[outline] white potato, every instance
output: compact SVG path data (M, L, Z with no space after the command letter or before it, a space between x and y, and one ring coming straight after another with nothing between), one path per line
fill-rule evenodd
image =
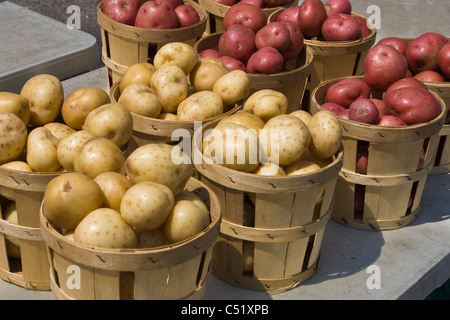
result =
M249 79L247 73L241 70L233 70L219 78L214 84L213 91L218 94L226 105L232 105L237 103L247 98L250 92Z
M0 146L1 144L0 153L0 164L6 163L14 160L21 155L26 145L28 135L27 128L23 121L16 115L12 113L6 112L0 112Z
M14 225L19 225L18 220L18 214L16 204L16 202L14 201L8 203L2 213L3 217L3 221L4 220ZM16 246L20 246L20 244L19 239L15 237L10 235L6 235L5 238L9 241Z
M124 92L125 88L129 85L135 83L140 83L149 86L151 85L151 80L152 76L157 69L150 63L143 62L145 63L136 63L129 66L124 73L122 78L119 84L120 93Z
M272 162L266 162L268 163L261 164L253 173L257 175L266 176L286 176L285 170L277 164Z
M177 115L172 113L161 113L158 117L158 119L162 120L177 121L178 119Z
M175 198L171 189L164 185L148 181L144 181L134 185L124 194L120 208L120 212L124 220L138 230L152 230L161 227L167 218L175 202Z
M148 248L153 248L163 246L170 244L161 228L157 228L159 229L149 230L143 230L137 231L138 235L138 243L137 248L143 249Z
M219 95L218 95L212 91L201 91L193 94L188 97L178 105L177 119L181 121L198 121L210 119L216 116L223 114L224 110L223 102Z
M135 83L128 85L120 96L118 102L128 108L129 111L133 113L152 118L156 118L160 115L162 108L161 101L150 87L144 84Z
M116 172L103 172L95 177L94 180L100 187L103 191L104 197L103 207L111 208L119 212L123 196L126 192L132 185L131 181L123 174Z
M57 172L61 167L57 157L57 149L59 141L46 127L37 127L30 132L28 137L26 159L30 167L36 172Z
M308 112L304 110L297 110L289 114L297 117L301 120L302 120L307 126L312 117L312 115Z
M305 160L301 159L290 165L285 168L285 171L288 176L296 176L310 174L316 172L320 172L321 168L318 164ZM318 195L317 195L315 203L317 204L321 202L322 201L325 189L325 185L319 187Z
M129 110L124 106L118 103L111 103L99 107L91 111L87 116L84 124L82 128L85 130L91 131L99 137L105 138L111 141L121 148L130 140L133 132L133 119Z
M304 152L307 150L311 140L311 136L307 126L298 118L294 116L285 114L274 117L267 122L263 130L259 131L260 144L265 157L269 160L281 166L287 166L300 159Z
M30 110L30 106L28 100L23 96L15 93L7 92L0 92L0 112L8 112L12 113L16 115L27 125L28 125L30 118L31 111Z
M119 212L110 208L100 208L91 212L79 223L74 232L74 241L91 246L116 249L136 248L138 240L136 231L122 218Z
M171 42L166 44L165 44L159 49L154 58L153 63L156 69L158 69L165 65L169 65L176 66L180 67L184 72L187 75L193 70L196 65L199 58L198 54L194 48L190 45L186 43L182 42Z
M211 158L217 163L231 169L246 172L252 172L256 170L260 164L259 153L258 136L255 130L250 129L235 123L224 123L219 126L217 126L210 132L206 134L203 143L203 152L204 156Z
M210 218L209 211L204 202L196 195L189 191L185 190L175 198L175 203L163 227L164 233L169 241L173 243L185 240L198 234L208 226L210 222Z
M144 181L150 181L168 186L173 192L175 196L182 191L187 181L191 178L194 171L194 167L188 155L181 150L179 146L175 146L162 143L155 143L141 146L134 151L126 160L125 165L128 178L135 184Z
M77 131L64 123L55 122L51 122L46 124L43 127L48 129L59 141L75 132Z
M65 123L69 126L77 130L81 129L88 114L93 110L105 104L111 103L111 100L108 94L103 90L99 88L79 88L69 94L64 100L61 110L61 114Z
M190 83L196 91L208 90L212 91L215 83L219 78L230 72L225 65L220 59L212 57L206 57L200 59L195 67L189 76L190 80Z
M265 124L262 120L262 119L250 112L246 111L241 111L234 114L226 116L221 120L218 122L218 126L224 123L235 123L243 126L249 129L253 129L258 133L260 129L264 128Z
M97 136L93 133L86 130L81 130L75 132L67 137L62 139L59 143L57 149L57 157L60 164L68 171L74 171L74 159L82 145L89 140Z
M282 93L271 89L263 89L255 92L247 99L242 109L250 111L262 119L266 123L272 118L276 116L286 114L287 109L288 105L288 100L286 96Z
M151 81L151 86L155 91L161 102L162 106L162 112L175 112L179 104L188 97L189 85L185 73L180 67L176 66L165 65L154 72Z
M13 161L5 163L1 165L0 166L2 168L4 168L17 171L26 172L33 172L32 168L26 162L22 161Z
M110 140L102 137L95 137L84 143L75 156L74 161L74 171L85 174L93 179L100 174L104 172L117 172L122 174L126 174L125 167L125 156L117 145Z
M52 75L46 74L40 74L29 79L24 85L21 90L20 95L24 96L28 101L30 105L30 124L37 126L40 126L55 120L60 113L64 99L64 89L59 79Z
M76 172L64 173L51 180L47 185L44 192L43 212L46 217L55 227L69 230L73 230L89 212L101 207L103 203L103 194L101 189L95 181L86 175Z
M309 149L312 154L323 159L329 158L336 154L340 148L342 143L342 129L338 117L332 112L323 110L313 115L313 116L308 125L309 130L311 134L311 142L309 146Z

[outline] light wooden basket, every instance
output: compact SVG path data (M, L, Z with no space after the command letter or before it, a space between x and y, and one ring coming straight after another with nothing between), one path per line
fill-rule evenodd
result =
M439 133L443 126L446 112L444 102L436 93L432 94L441 102L442 112L438 117L428 123L401 127L385 127L365 124L354 121L340 119L343 132L343 142L345 153L343 167L339 176L335 190L335 196L336 202L331 216L334 221L359 229L368 230L384 230L400 228L407 225L416 219L419 213L422 195L428 175L433 167L439 142ZM342 78L323 82L312 93L311 114L324 110L319 106L324 103L327 89ZM369 142L369 151L367 175L356 173L357 147L361 141ZM354 211L355 194L359 188L365 189L364 208L361 213ZM423 147L425 151L424 163L422 169L418 166Z
M133 121L133 135L130 144L132 144L131 149L150 143L166 142L167 143L177 143L187 137L193 137L196 126L200 126L204 123L217 120L238 112L242 107L242 103L238 103L232 106L225 106L224 113L215 117L201 121L185 121L165 120L143 116L138 114L132 113ZM113 102L118 102L120 95L120 88L119 90L120 80L113 85L110 91L110 97Z
M172 42L184 42L192 45L203 36L207 22L207 15L205 10L197 3L191 0L184 0L184 3L195 8L200 17L200 21L192 26L172 29L152 29L140 28L123 24L115 21L106 16L102 11L103 1L98 4L97 11L97 20L100 27L102 42L102 59L106 67L106 74L109 88L116 82L120 80L129 66L133 64L147 62L151 63L156 53L162 45Z
M207 130L214 128L217 123L210 123L196 131L194 138L194 162L201 181L208 185L218 196L222 210L222 220L219 239L215 245L211 264L214 275L231 285L247 289L274 293L288 290L312 277L318 269L320 260L323 233L330 216L333 203L333 192L338 174L342 165L343 151L339 152L332 163L318 172L302 176L266 177L236 171L217 164L210 159L203 156L201 148L203 135ZM325 189L323 200L316 204L317 196ZM254 205L249 201L248 194L254 195Z
M49 181L59 175L59 173L29 173L12 170L4 168L0 168L0 175L1 187L4 192L8 194L7 198L12 201L16 201L16 206L18 218L18 225L13 225L2 219L0 214L0 278L6 281L31 290L36 290L45 291L50 290L50 282L45 242L41 235L39 219L39 212L45 188ZM9 259L6 251L5 240L6 235L17 238L20 245L20 259Z
M46 242L50 267L51 289L57 299L62 300L166 300L199 299L203 297L210 270L210 261L213 248L219 232L221 217L221 211L219 202L215 194L205 185L192 177L187 183L186 189L194 192L205 201L210 211L211 222L209 226L199 234L184 241L170 245L149 249L107 249L83 245L67 239L48 222L42 209L40 215L42 235ZM71 276L79 276L79 289L71 287Z
M231 7L227 5L220 4L211 0L198 0L198 2L206 11L208 15L207 26L206 25L205 35L224 31L223 21L226 13ZM285 8L297 5L297 1L293 0L292 2L281 7L265 8L262 9L268 18L273 12L275 12L281 8Z
M303 50L296 58L286 61L284 68L285 71L273 74L258 74L248 73L250 85L250 94L262 89L272 89L283 93L288 99L288 113L298 110L301 106L301 105L309 77L311 73L313 62L313 55L310 49L305 46ZM205 36L196 43L194 47L199 53L206 49L218 49L218 44L222 33L216 33Z

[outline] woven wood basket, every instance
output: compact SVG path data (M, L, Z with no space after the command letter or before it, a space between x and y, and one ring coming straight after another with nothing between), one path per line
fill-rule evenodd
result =
M333 206L333 192L338 174L342 165L343 151L339 152L332 163L317 173L294 177L264 177L232 170L217 164L202 155L201 146L204 132L215 127L216 123L210 123L196 131L194 138L194 162L201 181L208 185L218 196L222 210L222 220L219 238L214 248L211 265L213 273L220 279L234 286L247 289L274 293L288 290L312 277L318 269L320 260L322 237ZM315 200L325 188L324 196L317 205ZM249 193L254 196L254 206L248 198Z
M233 106L225 106L225 112L222 114L202 122L188 121L181 121L165 120L147 117L133 113L132 112L133 122L133 134L129 148L132 149L150 143L166 142L169 143L177 143L187 137L193 137L196 126L200 126L205 123L219 119L238 112L242 107L242 103L238 103ZM110 97L113 102L117 102L120 96L120 91L119 87L120 81L117 81L110 90Z
M106 72L109 88L116 82L120 80L129 66L136 63L151 62L159 48L163 45L170 42L185 42L192 45L203 36L207 22L207 15L205 10L195 1L185 0L184 3L195 8L200 17L200 22L188 27L161 30L140 28L119 23L104 15L102 11L103 1L98 4L97 11L97 19L100 27L102 40L102 59L106 67Z
M288 99L288 113L298 110L301 106L308 79L311 73L313 62L313 55L310 49L305 46L300 54L295 58L285 62L284 71L276 74L256 74L248 73L250 85L250 94L262 89L272 89L285 94ZM219 40L222 33L215 33L206 36L199 40L194 46L198 53L206 49L218 49Z
M0 278L6 281L31 290L36 290L45 291L50 290L50 280L48 270L49 266L46 256L47 256L45 243L40 231L39 212L45 188L48 182L58 175L58 173L28 173L2 168L0 168L0 178L2 190L6 193L9 200L16 202L16 206L18 218L18 225L14 225L4 220L0 219ZM20 259L9 259L6 251L5 240L6 235L17 238L20 245Z
M444 102L436 93L432 94L441 102L442 112L437 118L427 123L403 127L384 127L365 124L343 119L339 119L343 130L343 142L345 153L343 167L339 176L335 190L335 196L336 202L331 216L334 221L359 229L368 230L384 230L401 228L415 220L419 213L421 200L427 177L433 167L439 142L439 133L443 125L446 112ZM311 107L311 114L323 109L319 106L325 102L325 95L328 88L342 78L324 82L313 91ZM368 163L367 174L356 173L356 164L358 144L368 143ZM360 200L359 196L363 197L363 208L355 211L355 197ZM423 149L424 153L423 166L418 166Z
M211 0L198 0L198 2L206 11L208 15L207 26L205 30L205 35L224 31L223 21L226 13L232 7L217 3ZM285 8L297 5L297 1L293 0L292 2L281 7L265 8L262 9L268 18L273 12L275 12L281 8Z
M210 262L213 246L218 236L221 218L220 205L216 196L206 185L193 178L186 184L186 189L194 192L204 200L210 210L211 222L209 226L199 234L184 241L171 245L150 249L107 249L83 245L67 239L51 226L41 209L40 215L42 235L46 242L50 267L51 289L57 299L62 300L161 300L200 299L204 296L205 287L210 271ZM71 286L72 281L71 276L79 276L79 289ZM70 272L77 269L77 274Z

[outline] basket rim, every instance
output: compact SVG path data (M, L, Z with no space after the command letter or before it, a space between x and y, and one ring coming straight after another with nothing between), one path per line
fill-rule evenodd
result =
M436 93L430 90L430 92L439 102L441 106L441 113L435 118L429 122L405 126L381 126L357 122L355 121L339 118L340 123L343 128L343 134L348 137L353 137L360 140L365 140L373 142L394 142L411 141L411 138L415 138L412 140L417 140L431 136L439 132L439 131L443 126L445 120L446 106L442 98ZM318 93L325 90L333 84L341 80L350 78L363 79L363 76L347 76L325 81L315 87L311 95L311 111L324 110L320 107L321 102L317 100ZM358 130L357 135L352 134L352 130ZM419 132L423 128L425 132Z
M194 133L193 143L194 165L198 172L215 182L218 175L223 179L223 185L232 189L248 192L255 192L255 188L260 193L277 193L281 192L294 193L306 190L324 185L337 178L338 175L343 165L343 160L344 150L342 144L339 150L333 158L333 161L319 171L296 176L261 176L228 168L217 163L203 155L199 142L201 142L204 130L208 129L217 124L217 122L206 123Z
M21 171L3 167L0 166L0 177L2 180L1 186L4 186L16 190L39 191L43 191L47 183L54 178L62 174L64 172L29 172ZM30 183L29 179L33 179L39 186L34 183Z
M104 0L102 0L97 6L97 22L100 27L111 33L124 37L127 35L133 36L137 41L145 41L152 42L156 41L152 35L155 31L164 32L168 41L172 38L176 38L182 32L191 30L192 34L200 36L205 31L208 18L206 12L202 6L192 0L183 0L183 3L193 6L199 14L200 18L200 21L190 26L167 29L154 29L137 27L118 22L105 15L102 10ZM198 32L192 31L198 29Z
M222 18L224 17L226 13L231 7L231 6L226 5L218 3L212 0L198 0L199 4L203 6L204 3L205 5L213 7L218 9L216 10L223 14ZM283 6L278 6L276 7L268 7L262 8L263 12L267 13L271 13L274 10L285 7ZM297 3L295 2L297 1L293 0L291 2L286 4L287 7L293 6ZM211 13L215 14L215 11Z
M199 187L206 189L211 199L210 217L211 221L209 225L199 233L187 239L172 244L151 248L116 249L97 247L75 242L68 239L54 228L45 216L43 208L44 206L44 199L42 202L39 214L40 224L40 229L47 246L59 254L70 259L82 252L84 260L78 260L77 263L96 268L100 268L99 265L107 266L109 270L126 271L136 271L166 267L184 262L206 251L215 241L218 234L221 221L221 212L219 200L215 194L210 188L200 181L194 178L190 178L187 186L198 188ZM185 252L186 246L194 247L195 255L187 257ZM68 257L62 253L66 248L70 248L78 254L72 253ZM169 264L165 261L159 259L167 256L174 257ZM109 261L103 261L105 257L109 258ZM211 210L214 206L215 210Z

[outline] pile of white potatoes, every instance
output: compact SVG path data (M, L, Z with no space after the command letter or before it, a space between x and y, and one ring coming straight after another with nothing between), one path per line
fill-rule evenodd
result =
M239 70L229 71L220 59L212 57L200 58L195 50L191 45L181 42L173 42L163 45L157 52L152 63L139 63L131 65L125 72L119 84L119 96L116 100L125 106L133 113L151 118L178 121L198 121L207 120L221 115L238 103L248 97L250 91L248 76L246 72Z
M298 110L286 115L288 104L286 96L280 92L270 89L265 89L254 92L245 102L242 111L225 117L204 137L201 146L204 156L212 159L220 165L243 172L269 176L288 176L304 174L318 171L333 161L333 157L340 150L342 142L342 130L337 116L328 111L321 111L312 116L308 111Z

